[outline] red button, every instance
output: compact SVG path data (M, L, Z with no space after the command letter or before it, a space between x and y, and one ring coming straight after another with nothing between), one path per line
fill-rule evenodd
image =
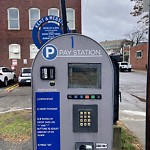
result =
M89 95L85 95L85 99L89 99L91 97Z

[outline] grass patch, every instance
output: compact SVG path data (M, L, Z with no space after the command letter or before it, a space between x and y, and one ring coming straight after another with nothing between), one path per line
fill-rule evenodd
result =
M119 122L120 127L121 125L121 149L124 150L144 150L142 145L140 144L138 143L140 143L137 137L127 128L121 123Z
M121 146L123 150L136 150L136 147L131 143L134 143L134 139L135 139L133 135L130 135L123 127L121 130Z
M31 132L32 126L31 117L32 113L31 110L22 110L24 111L19 111L11 112L4 114L0 114L0 138L3 139L10 141L21 141L26 140L30 138L31 138Z

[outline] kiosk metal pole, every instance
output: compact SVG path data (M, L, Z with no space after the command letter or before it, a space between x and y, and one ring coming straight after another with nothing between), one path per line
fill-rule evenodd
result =
M61 8L62 16L63 24L64 34L68 33L67 32L67 23L66 10L66 4L65 0L60 0L61 2Z

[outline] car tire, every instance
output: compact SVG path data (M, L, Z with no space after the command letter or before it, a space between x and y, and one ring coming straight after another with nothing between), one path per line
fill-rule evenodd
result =
M13 82L16 83L17 81L17 79L15 75L14 74Z
M6 77L4 80L4 86L7 87L8 85L8 79Z
M124 69L120 68L120 72L123 72L123 70Z
M22 87L22 83L18 83L20 87L21 85Z
M128 72L131 72L131 69L128 69Z

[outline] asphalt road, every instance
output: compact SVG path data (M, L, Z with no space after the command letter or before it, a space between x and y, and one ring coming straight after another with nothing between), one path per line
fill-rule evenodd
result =
M0 88L0 113L6 113L4 112L12 111L20 109L31 109L32 105L32 100L31 102L32 96L31 92L32 93L31 89L32 90L30 86L23 86L21 87L15 87L14 89L12 88Z
M120 75L120 90L122 94L122 101L120 104L120 120L138 137L140 141L143 146L145 145L145 109L146 101L145 103L146 91L146 73L144 72L121 72ZM20 109L31 109L32 104L31 97L32 88L28 86L24 86L20 87L15 86L14 88L8 88L0 87L0 113L4 113ZM9 142L5 142L1 140L0 141L0 150L32 150L31 145L31 140L24 143L20 143L18 144Z

